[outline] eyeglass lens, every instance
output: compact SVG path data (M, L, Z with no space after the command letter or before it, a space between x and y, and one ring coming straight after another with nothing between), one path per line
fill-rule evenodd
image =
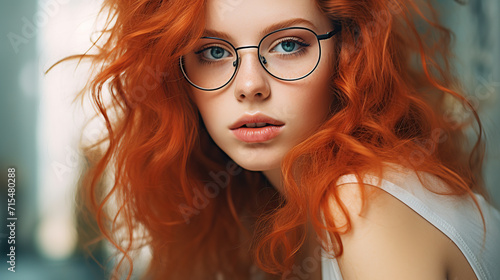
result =
M296 80L308 75L314 70L319 61L320 53L320 47L316 35L308 29L283 29L282 30L269 34L261 41L259 51L261 63L268 73L279 79L286 80ZM187 79L193 84L202 89L216 89L222 87L230 81L235 73L237 68L237 54L233 46L221 39L217 39L201 38L193 51L183 56L181 66Z

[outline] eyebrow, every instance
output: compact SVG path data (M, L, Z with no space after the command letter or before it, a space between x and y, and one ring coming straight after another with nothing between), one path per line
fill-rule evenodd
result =
M316 30L316 26L311 22L305 19L301 18L293 18L287 20L272 24L260 32L259 37L262 37L278 29L289 27L299 24L303 24L308 25ZM231 36L228 34L223 32L207 29L205 29L203 34L202 37L215 37L227 40L231 40Z

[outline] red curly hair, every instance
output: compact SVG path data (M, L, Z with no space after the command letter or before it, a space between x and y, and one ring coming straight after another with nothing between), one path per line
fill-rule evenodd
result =
M279 194L261 173L242 169L217 147L208 134L194 104L188 97L189 86L179 68L179 57L190 50L204 30L206 0L106 0L103 12L109 15L107 26L94 46L98 52L75 57L91 59L97 71L86 89L107 126L106 145L89 147L88 155L98 147L104 147L91 164L81 188L85 204L97 221L101 234L123 254L113 273L114 278L133 275L133 250L148 245L153 255L145 277L155 279L215 279L218 273L229 279L248 279L253 264L266 273L268 279L278 279L293 266L297 251L305 240L306 224L309 220L320 240L327 242L325 230L331 235L337 256L342 254L341 230L335 226L328 200L332 197L340 203L335 182L343 175L355 174L360 178L368 171L382 172L383 163L393 163L436 175L450 186L450 195L470 195L477 204L473 192L487 196L481 177L481 165L484 152L481 124L473 106L459 93L464 91L453 75L449 62L452 32L437 23L437 14L429 3L417 3L411 0L316 0L318 6L330 19L341 22L342 30L334 39L336 55L331 81L331 91L336 98L331 117L311 136L288 152L282 162L284 192ZM460 104L475 116L466 123L460 122L446 110L451 103ZM478 141L469 146L464 131L473 121L479 126ZM108 171L113 173L114 179L110 188L105 188L103 178ZM106 206L116 202L117 211L110 213ZM291 174L298 170L300 182Z

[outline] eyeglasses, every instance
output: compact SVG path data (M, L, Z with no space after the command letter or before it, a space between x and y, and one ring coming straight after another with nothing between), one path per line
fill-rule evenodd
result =
M272 76L280 80L293 81L305 78L315 70L321 58L321 50L320 41L331 38L341 30L341 25L337 22L334 30L318 36L313 30L303 27L290 27L276 30L264 36L257 46L244 46L236 48L229 42L223 39L215 37L201 37L193 51L180 57L180 67L185 78L191 85L201 90L210 91L217 90L229 84L236 74L241 60L237 51L241 49L257 48L259 61L263 68Z

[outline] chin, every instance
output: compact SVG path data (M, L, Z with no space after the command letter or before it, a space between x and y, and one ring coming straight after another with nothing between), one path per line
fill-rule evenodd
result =
M275 169L280 168L280 160L274 159L265 159L261 157L256 156L254 157L245 157L247 158L242 157L232 158L239 166L247 170L252 171L266 171Z

